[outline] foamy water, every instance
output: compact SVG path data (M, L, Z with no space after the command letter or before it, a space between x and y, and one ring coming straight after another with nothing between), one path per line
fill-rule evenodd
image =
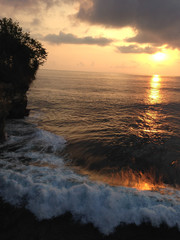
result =
M25 121L10 121L7 126L8 138L7 142L0 146L0 195L6 201L14 205L23 206L33 212L39 220L52 218L63 214L68 211L71 212L74 218L79 220L83 223L93 223L102 233L107 234L113 232L116 227L122 223L130 224L131 223L138 225L144 222L149 222L154 226L158 227L160 224L165 223L170 227L178 226L180 231L180 191L169 187L163 188L163 193L160 191L140 191L136 189L119 186L113 186L100 182L92 181L86 176L78 174L68 167L61 151L66 147L67 143L65 139L59 136L38 128L38 127Z

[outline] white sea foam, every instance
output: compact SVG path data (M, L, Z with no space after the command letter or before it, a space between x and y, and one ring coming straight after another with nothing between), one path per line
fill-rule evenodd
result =
M114 187L104 184L90 181L87 176L81 176L74 172L65 165L62 157L60 157L59 151L63 149L65 143L64 139L48 132L34 128L31 125L24 127L24 135L18 136L11 136L6 144L7 151L3 150L1 154L0 165L2 166L0 170L0 195L8 202L12 204L24 206L36 215L39 220L52 218L63 214L69 210L75 218L80 220L84 223L92 222L103 234L110 234L120 223L134 223L138 225L144 222L151 222L153 226L158 226L162 223L166 223L169 227L177 226L180 230L180 191L169 189L172 194L161 194L160 192L140 191L134 189L122 187ZM18 141L23 144L17 147ZM14 149L10 148L14 145ZM16 137L16 144L14 140Z

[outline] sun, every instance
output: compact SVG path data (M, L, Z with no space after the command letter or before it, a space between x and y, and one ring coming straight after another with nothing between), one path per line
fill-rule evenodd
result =
M158 52L153 55L153 60L158 62L166 60L167 56L166 54L161 52Z

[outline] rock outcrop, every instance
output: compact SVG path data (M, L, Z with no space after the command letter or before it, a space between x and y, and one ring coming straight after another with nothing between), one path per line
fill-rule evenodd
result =
M27 100L26 91L25 91L22 89L19 90L15 89L13 85L9 84L1 84L0 87L0 143L2 143L6 138L5 127L5 123L6 119L10 118L11 119L18 119L23 118L29 114L29 110L27 108Z
M35 79L36 73L40 66L46 61L47 57L47 53L45 49L40 42L30 37L29 32L24 32L22 28L20 27L18 22L14 21L10 18L2 18L0 21L0 104L3 106L0 106L0 139L5 139L4 130L5 120L8 118L22 118L28 115L29 111L27 109L27 98L26 94L31 84Z
M24 118L24 117L29 115L29 110L27 108L27 98L26 94L22 93L18 92L20 93L16 93L16 95L12 97L10 104L9 110L8 113L7 118L16 118L14 119Z
M6 138L5 131L5 119L2 111L0 108L0 143L4 142Z

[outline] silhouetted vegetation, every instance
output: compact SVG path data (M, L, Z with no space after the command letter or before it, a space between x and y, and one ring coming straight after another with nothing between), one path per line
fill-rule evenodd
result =
M0 21L0 141L3 141L5 138L4 128L5 124L5 120L7 117L12 118L21 118L27 115L29 111L26 109L27 105L27 98L26 93L35 77L37 71L40 65L44 63L47 58L47 54L46 49L42 47L42 44L38 41L31 38L29 33L23 31L18 22L13 22L12 18L2 18Z
M39 66L43 64L47 57L46 49L42 47L41 43L31 38L29 33L23 31L19 24L11 19L4 18L0 20L0 82L11 83L15 88L19 88L23 89L27 91L31 83L35 78L36 71L37 71Z

